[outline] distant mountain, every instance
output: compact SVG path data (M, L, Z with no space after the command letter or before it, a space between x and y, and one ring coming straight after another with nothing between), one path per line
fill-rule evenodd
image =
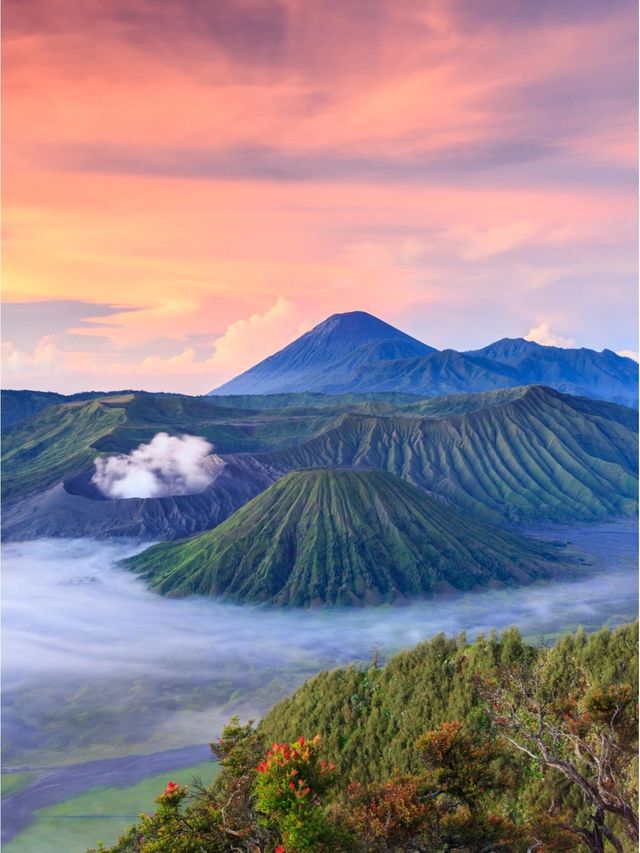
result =
M567 393L608 400L634 406L638 404L638 364L630 358L622 357L608 349L598 352L586 348L570 349L542 345L521 338L515 339L504 338L482 349L465 353L466 357L471 357L487 365L497 365L512 369L520 384L543 384Z
M336 382L341 377L345 378L365 360L395 359L427 354L435 350L366 312L359 311L333 315L286 347L215 390L214 394L265 394L322 390L321 385L326 385L328 380L327 371L332 371L331 381Z
M543 346L523 339L503 339L482 349L461 353L451 349L437 351L365 312L352 312L332 316L282 350L215 390L210 394L277 394L286 392L359 393L384 392L407 393L430 397L460 393L472 393L531 384L545 385L570 394L585 396L638 407L638 364L607 349L600 353L586 349L567 349Z
M379 392L411 393L423 397L434 397L459 393L470 393L493 390L518 385L516 372L505 368L498 363L493 364L466 356L454 350L448 349L423 356L379 361L363 362L349 374L347 380L332 371L324 379L322 389L325 393L338 393L348 391L356 393Z
M186 540L153 547L126 562L127 566L143 575L152 587L163 594L221 596L243 603L266 603L288 606L359 605L399 601L446 591L527 582L550 574L551 550L535 542L481 525L438 503L396 476L380 471L314 470L288 474L211 531Z
M101 397L131 395L149 395L153 392L128 390L96 391L79 392L66 395L54 392L46 392L23 389L25 390L1 389L0 393L1 403L1 425L3 429L21 421L52 405L82 401L86 401ZM156 392L154 396L177 396L173 394L163 392Z

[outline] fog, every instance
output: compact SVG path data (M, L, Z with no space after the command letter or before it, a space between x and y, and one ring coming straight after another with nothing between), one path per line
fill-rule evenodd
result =
M236 709L246 716L256 716L318 669L370 658L375 647L383 656L443 631L449 634L465 629L469 636L517 623L524 635L539 637L583 623L589 627L633 618L637 609L636 526L620 524L573 531L574 542L596 556L582 579L426 601L409 606L346 610L295 611L241 607L205 599L168 600L148 591L141 581L116 565L118 560L142 549L140 545L98 543L91 540L46 540L5 545L3 588L3 662L5 743L14 764L31 761L36 753L51 761L72 747L79 758L202 742L214 736L216 727Z
M172 436L160 431L149 443L141 444L129 454L119 454L97 459L95 463L96 470L92 480L104 495L111 498L145 498L191 494L202 491L211 483L213 476L205 462L213 447L204 438L188 435Z

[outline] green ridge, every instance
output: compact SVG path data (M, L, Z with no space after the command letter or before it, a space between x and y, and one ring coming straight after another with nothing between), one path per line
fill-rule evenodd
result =
M471 521L430 498L402 479L383 471L315 470L289 473L214 529L186 540L155 546L126 562L130 568L143 574L152 587L163 594L221 596L240 602L261 602L286 606L351 605L375 604L494 584L514 584L549 575L551 551L531 541Z
M545 518L560 521L590 520L637 513L637 414L626 407L567 396L547 388L535 386L486 394L446 398L418 404L431 417L409 417L404 414L382 418L348 414L318 436L289 449L270 454L269 460L284 469L339 466L373 467L390 471L481 519L492 522Z
M414 744L423 732L451 720L463 721L471 727L486 728L487 719L474 687L476 673L489 672L498 664L505 664L535 655L545 655L549 661L547 672L566 685L567 695L571 689L571 679L577 664L588 671L594 683L627 682L638 690L638 622L611 629L606 628L587 636L581 628L576 635L565 635L549 649L526 646L515 628L505 631L500 638L494 633L469 645L465 635L449 638L441 635L395 655L382 667L349 667L321 673L271 709L262 720L259 728L267 743L292 740L301 734L307 738L320 734L326 754L336 763L343 782L381 780L396 772L415 772L420 769Z

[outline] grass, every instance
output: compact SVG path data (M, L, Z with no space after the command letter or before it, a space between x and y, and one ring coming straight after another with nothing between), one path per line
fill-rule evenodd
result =
M202 762L193 766L152 776L131 787L95 787L81 795L37 811L35 821L14 839L2 846L5 853L83 853L101 841L105 844L111 844L135 821L141 812L151 812L155 809L154 800L162 791L169 780L184 784L190 783L196 777L207 783L213 779L219 767L212 762Z
M26 772L18 772L14 773L3 773L1 777L1 792L3 797L17 792L27 787L34 777L34 774Z
M542 519L570 522L636 514L637 506L637 414L624 407L563 395L549 389L533 387L480 395L480 401L468 396L462 401L437 401L422 408L433 415L446 411L442 417L365 417L352 414L344 416L335 426L297 446L264 458L284 469L341 466L357 466L386 469L480 519L491 522Z
M465 590L495 582L511 584L548 575L550 551L537 543L473 522L434 500L399 477L384 471L313 470L289 473L214 529L187 540L160 544L126 561L131 568L142 573L154 588L165 594L225 595L239 602L267 602L278 605L301 606L375 604L422 596L453 589Z

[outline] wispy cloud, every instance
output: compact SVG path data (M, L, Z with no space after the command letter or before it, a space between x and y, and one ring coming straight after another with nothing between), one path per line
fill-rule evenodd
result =
M5 219L4 285L14 301L56 303L50 315L31 313L29 331L18 314L8 315L6 334L19 352L30 353L45 335L62 351L96 354L104 343L113 363L137 372L147 356L173 387L195 387L205 355L192 336L217 336L254 315L265 316L280 294L308 324L335 311L367 308L437 346L473 347L529 327L532 317L549 318L580 344L623 349L635 340L636 7L630 0L586 0L498 2L349 0L331 7L292 0L220 0L141 0L75 3L70 0L7 0L4 7ZM79 315L74 306L82 302L119 305L131 310ZM96 384L109 368L102 356L88 359ZM70 320L59 325L66 303Z

